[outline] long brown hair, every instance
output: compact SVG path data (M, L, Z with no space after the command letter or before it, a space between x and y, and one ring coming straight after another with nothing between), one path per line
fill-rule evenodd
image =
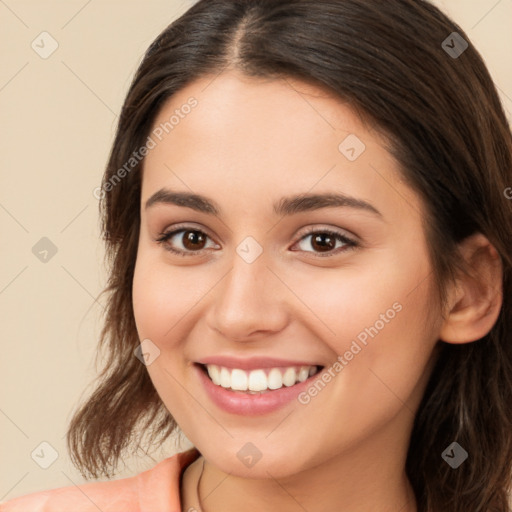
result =
M423 223L440 304L445 305L447 284L463 269L457 244L473 233L484 233L500 254L503 265L503 305L497 321L487 336L477 341L454 346L440 341L441 351L415 419L405 468L417 498L419 512L508 512L507 493L511 480L512 452L512 203L505 192L512 184L512 140L510 128L495 87L484 62L462 29L426 0L201 0L165 29L149 47L137 71L124 103L101 189L100 213L110 272L107 289L108 303L100 343L104 365L93 393L75 413L66 435L72 460L85 477L112 476L123 453L129 447L141 448L144 435L149 435L147 446L163 442L177 427L152 385L145 366L132 353L139 342L132 307L132 284L140 224L139 214L143 158L119 179L119 170L146 141L160 108L169 97L201 76L218 74L229 67L239 69L248 76L272 78L294 77L330 89L384 134L406 182L421 196L427 210ZM441 459L442 451L455 440L469 453L469 459L455 471Z

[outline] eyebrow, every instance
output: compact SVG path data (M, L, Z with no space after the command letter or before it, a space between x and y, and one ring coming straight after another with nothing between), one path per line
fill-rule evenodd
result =
M312 211L324 208L347 207L361 210L369 212L383 219L383 217L380 211L376 209L373 205L363 200L343 194L337 193L326 193L322 194L302 194L291 196L281 198L278 202L274 203L273 208L274 213L279 216L288 216L299 213ZM212 215L219 217L221 210L217 203L202 195L186 192L178 192L163 188L154 193L146 202L145 210L156 204L170 204L190 208L196 211Z

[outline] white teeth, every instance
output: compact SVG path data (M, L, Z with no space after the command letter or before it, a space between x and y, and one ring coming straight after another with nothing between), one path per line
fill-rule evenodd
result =
M208 368L208 373L210 377L214 384L219 385L220 385L220 371L217 365L209 365Z
M267 378L268 382L268 388L272 390L281 388L283 385L283 380L281 372L276 368L274 368L270 370Z
M233 369L231 373L231 389L236 390L244 391L248 389L248 379L247 375L243 370L237 369Z
M267 389L268 385L267 378L263 370L257 370L249 372L249 382L248 386L249 390L254 391L261 391ZM237 370L233 370L233 374L234 372Z
M308 367L301 367L300 372L299 370L298 378L299 382L302 382L306 380L309 376L309 371Z
M283 376L283 384L288 387L292 386L295 384L297 375L295 369L293 368L287 368Z
M289 387L294 385L299 382L304 382L307 378L316 374L318 370L318 366L287 367L284 372L278 368L272 368L267 372L262 369L247 371L239 369L230 369L211 364L206 366L208 374L214 384L237 391L242 391L257 392L280 389L284 386Z
M231 387L231 376L230 371L226 368L222 367L220 371L220 385L223 387L228 388L226 387Z

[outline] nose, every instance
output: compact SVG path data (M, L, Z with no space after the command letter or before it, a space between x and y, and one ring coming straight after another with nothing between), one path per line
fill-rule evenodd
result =
M221 334L223 338L239 342L250 341L263 337L267 337L281 330L286 326L288 319L287 308L285 303L287 289L283 283L267 265L267 259L261 256L250 264L235 253L232 267L212 291L213 295L206 319L209 327Z

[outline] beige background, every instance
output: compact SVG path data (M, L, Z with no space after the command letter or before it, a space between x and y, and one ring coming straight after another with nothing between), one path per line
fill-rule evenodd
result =
M133 74L145 49L164 27L189 7L193 2L165 0L152 1L80 0L74 1L0 0L0 44L3 49L0 70L0 170L0 227L1 231L0 296L2 354L0 372L0 501L39 490L82 483L81 477L68 458L64 436L74 406L85 392L95 373L93 357L100 328L101 301L95 301L104 283L103 248L99 239L98 204L92 192L99 184L115 130L116 118ZM501 95L510 120L512 109L512 0L437 0L437 4L462 26L485 59ZM118 478L137 473L176 451L175 443L171 441L152 458L129 459ZM43 30L49 32L59 45L56 51L46 59L41 58L30 46ZM30 455L44 440L58 452L58 459L47 469L41 469ZM32 247L44 236L58 248L56 254L43 264L32 252ZM186 441L178 450L189 447Z

